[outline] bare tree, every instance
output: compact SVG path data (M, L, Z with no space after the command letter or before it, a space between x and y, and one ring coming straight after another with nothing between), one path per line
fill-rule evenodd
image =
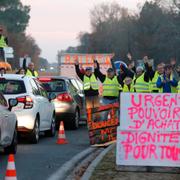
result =
M128 17L128 10L126 8L122 8L117 2L114 2L110 4L108 3L102 3L98 5L95 6L90 12L91 20L91 24L93 29L96 29L96 27L104 22L111 21L113 21L111 22L119 20L123 17Z

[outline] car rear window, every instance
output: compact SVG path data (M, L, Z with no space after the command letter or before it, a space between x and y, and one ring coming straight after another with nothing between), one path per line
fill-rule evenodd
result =
M44 82L41 81L43 85L47 92L62 92L66 90L65 84L64 80L52 79L50 81Z
M25 86L23 81L17 80L8 80L4 79L6 80L0 80L0 91L4 94L17 94L26 93L26 91Z

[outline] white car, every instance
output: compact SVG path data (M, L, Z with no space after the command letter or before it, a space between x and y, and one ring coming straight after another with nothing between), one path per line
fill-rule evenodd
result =
M22 75L10 74L4 74L4 75L0 77L0 91L2 91L7 101L11 98L16 98L18 102L16 106L12 108L12 111L16 114L18 122L18 133L25 135L27 134L29 136L32 143L37 143L39 139L39 132L41 131L45 131L45 133L49 136L54 136L55 134L55 108L52 102L50 101L54 98L55 94L51 94L48 96L46 91L43 87L42 85L36 78Z
M5 153L8 154L15 154L17 149L17 119L16 114L10 111L14 105L15 106L17 103L17 101L18 100L14 99L9 100L9 106L8 108L8 104L2 93L0 93L0 147L3 148Z

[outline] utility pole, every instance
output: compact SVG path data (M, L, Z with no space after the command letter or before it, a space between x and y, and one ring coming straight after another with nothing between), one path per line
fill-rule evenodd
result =
M58 51L57 59L58 61L58 68L59 66L58 71L60 72L58 72L60 76L61 74L61 57L62 51Z

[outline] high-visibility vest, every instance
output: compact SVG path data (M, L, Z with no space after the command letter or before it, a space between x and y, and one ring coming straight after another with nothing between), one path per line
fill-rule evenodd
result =
M139 78L134 77L133 82L134 92L141 93L146 93L150 92L150 90L149 83L144 81L144 72L142 75L138 77Z
M159 73L156 71L154 76L152 80L151 82L150 80L150 88L151 92L156 91L158 91L159 93L160 89L161 88L158 88L156 84L159 76Z
M119 96L119 91L123 89L122 88L118 81L117 76L116 76L112 79L111 79L106 76L106 78L104 82L103 83L103 91L102 96L117 97Z
M178 87L177 88L179 94L180 92L180 80L178 83Z
M177 93L178 91L177 87L175 87L171 86L171 93ZM164 76L163 78L164 75L162 75L160 77L162 82L164 80ZM162 93L163 93L163 87L161 87L159 92ZM172 82L173 78L173 75L171 74L170 79Z
M122 92L134 92L133 84L130 84L130 90L126 84L125 83L122 89Z
M94 90L98 90L99 89L98 84L98 82L94 74L92 74L91 77L89 77L85 75L84 74L83 82L83 86L84 90L89 90L91 88Z
M27 68L26 76L30 76L33 77L33 76L32 72L28 69ZM34 77L38 77L38 75L37 71L34 71Z
M171 86L171 93L177 93L178 92L177 87L175 87ZM171 73L170 80L173 80L173 75Z
M0 84L0 93L2 91L3 92L5 88L5 84Z
M0 42L0 48L2 48L7 47L6 40L5 42L5 37L1 35Z

